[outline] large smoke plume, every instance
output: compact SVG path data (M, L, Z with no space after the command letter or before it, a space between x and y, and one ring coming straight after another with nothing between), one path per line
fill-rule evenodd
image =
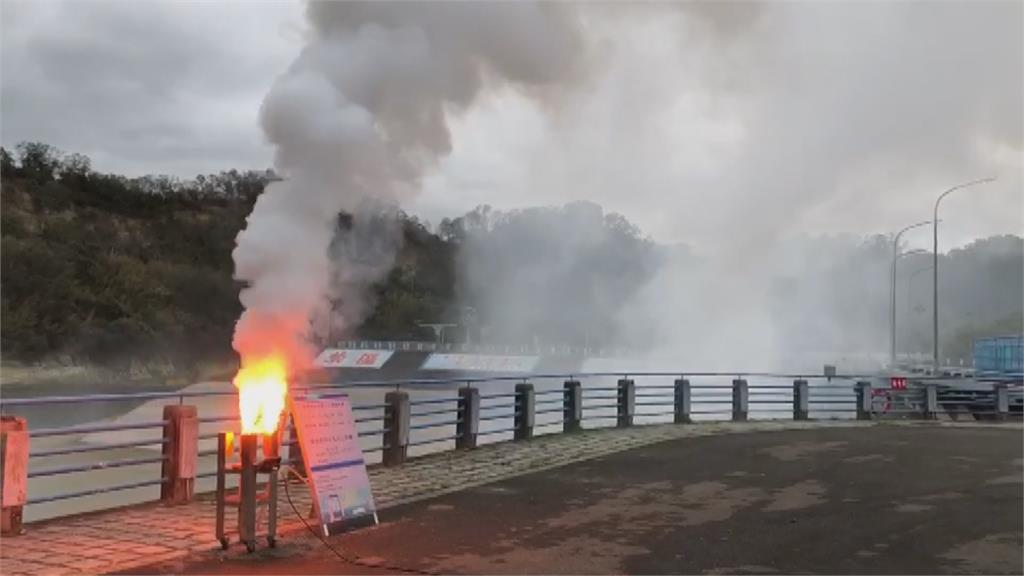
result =
M245 310L236 327L234 346L243 359L283 353L296 368L309 361L311 325L341 324L340 328L358 323L367 306L361 304L367 286L387 272L393 262L397 239L378 239L369 255L345 248L344 241L365 236L362 231L379 214L415 195L425 172L452 149L447 117L470 108L481 93L490 88L512 87L534 98L547 98L581 78L585 69L583 42L575 12L568 5L512 3L387 3L313 2L308 7L309 41L291 67L275 82L261 109L262 128L275 148L275 167L284 180L271 184L258 200L234 249L235 277L247 284L240 296ZM350 216L338 245L330 246L337 235L339 212Z

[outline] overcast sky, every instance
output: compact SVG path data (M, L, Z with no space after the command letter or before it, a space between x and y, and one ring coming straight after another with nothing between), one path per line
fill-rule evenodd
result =
M935 2L687 4L636 7L591 5L582 10L594 62L590 78L558 102L542 107L523 95L496 88L469 110L450 114L453 151L426 178L422 192L407 208L435 222L485 203L501 209L588 199L625 215L659 241L688 243L707 250L742 237L741 246L795 233L884 233L930 217L934 196L948 186L985 176L998 176L998 183L959 193L943 203L943 244L956 245L991 233L1020 233L1024 225L1022 139L1024 88L1024 2ZM230 168L270 168L274 154L258 126L259 107L270 86L302 49L307 28L302 4L294 2L67 2L3 0L0 135L5 148L27 139L90 155L96 170L129 174L166 173L186 178ZM913 245L924 245L930 236L924 231L909 237Z

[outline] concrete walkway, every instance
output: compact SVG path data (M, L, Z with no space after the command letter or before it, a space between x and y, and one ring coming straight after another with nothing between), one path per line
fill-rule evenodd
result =
M1006 546L1021 550L1021 427L875 425L850 422L761 422L654 426L547 436L524 442L490 445L473 451L432 455L397 468L370 470L383 525L331 539L373 563L413 567L431 572L508 573L763 571L933 571L1021 572L1020 555L1005 553ZM2 540L0 572L8 574L184 571L366 573L374 568L341 563L303 528L286 502L279 508L283 524L278 548L248 555L237 545L225 554L213 539L213 502L203 499L180 507L148 505L28 526L27 534ZM898 555L919 560L895 563L890 535L902 536L916 550L925 542L937 542L935 552ZM292 497L301 512L310 509L304 487L292 485ZM852 529L843 523L859 518Z

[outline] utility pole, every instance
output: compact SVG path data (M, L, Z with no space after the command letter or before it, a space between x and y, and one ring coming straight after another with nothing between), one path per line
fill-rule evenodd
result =
M939 204L945 197L954 191L976 185L996 181L994 177L989 177L964 183L950 188L941 193L935 201L933 215L933 259L933 374L938 374L940 365L939 358L939 331L938 326L939 322L938 295L938 242L937 229Z
M899 251L899 240L904 233L912 229L927 225L933 221L925 221L907 226L900 230L894 235L893 246L893 254L891 272L890 315L890 368L895 367L896 361L896 262L900 256Z

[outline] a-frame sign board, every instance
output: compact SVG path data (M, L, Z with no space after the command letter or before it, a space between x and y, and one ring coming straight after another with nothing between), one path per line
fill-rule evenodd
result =
M359 444L350 399L343 395L320 398L313 394L295 395L290 399L291 411L306 469L314 507L324 534L329 535L377 523L376 512L363 454Z

